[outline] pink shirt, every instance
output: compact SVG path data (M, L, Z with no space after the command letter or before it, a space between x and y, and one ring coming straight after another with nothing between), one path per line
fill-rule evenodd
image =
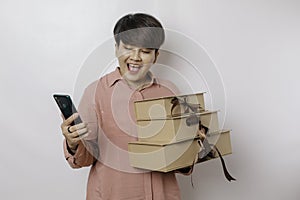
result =
M71 155L66 148L66 142L64 142L64 151L66 159L72 168L78 168L92 165L89 176L87 187L87 199L91 200L180 200L180 193L176 178L174 173L164 173L147 171L131 167L129 162L128 151L128 142L137 140L136 135L136 129L133 102L139 100L156 97L169 96L177 92L172 84L152 77L151 83L144 86L140 89L136 90L130 88L126 82L121 76L118 68L113 72L106 75L99 80L87 87L81 100L78 111L83 121L87 123L90 130L92 131L88 138L82 141L79 145L75 155Z

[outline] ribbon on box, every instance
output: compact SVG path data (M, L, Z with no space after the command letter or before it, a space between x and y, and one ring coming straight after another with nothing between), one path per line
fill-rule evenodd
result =
M209 143L206 137L204 138L199 138L201 137L197 138L197 141L199 145L201 150L197 155L191 167L189 168L184 168L183 171L181 169L180 171L187 175L191 174L193 171L194 165L199 162L209 160L217 157L217 155L216 155L217 153L221 161L223 172L226 178L229 182L237 180L235 178L231 176L227 169L225 162L218 148L214 145ZM205 129L203 130L208 130L208 128L202 125L199 125L199 127L203 127ZM194 187L193 180L191 175L191 182L193 189ZM205 131L205 136L207 133L207 131Z
M192 114L186 121L187 125L189 126L196 123L199 123L199 131L205 130L204 131L204 133L205 137L201 138L200 135L197 139L197 141L199 145L201 150L197 155L191 167L189 168L184 168L179 171L182 173L188 175L192 173L195 164L204 161L212 159L217 157L216 153L217 154L221 161L222 166L224 174L226 178L229 182L237 180L235 178L231 176L227 169L225 162L218 148L214 145L209 143L206 137L207 134L209 129L205 126L201 124L199 117L194 114ZM191 177L191 183L194 188L193 184L192 177L191 175Z
M186 120L187 127L188 126L194 125L199 123L199 131L205 130L204 131L205 137L201 139L200 136L197 140L201 150L198 154L191 168L187 168L181 169L181 172L185 174L191 174L193 170L193 167L196 163L218 157L215 155L218 154L219 158L220 158L224 174L226 178L229 182L236 180L235 178L231 176L227 169L225 162L218 148L214 145L209 143L206 137L207 134L209 130L206 126L202 125L200 118L195 114L199 112L200 112L201 108L202 108L200 104L192 104L187 102L187 98L186 96L182 98L175 97L170 100L172 105L171 110L171 114L173 117L173 111L176 106L183 106L185 109L184 113L192 113ZM191 181L193 187L193 185L192 176Z
M172 107L171 108L171 114L173 117L173 111L176 106L183 106L184 108L184 113L188 113L190 112L195 113L200 112L201 108L202 108L200 104L195 104L189 103L188 104L187 99L189 97L185 96L181 98L177 97L173 97L171 100Z
M198 116L196 116L196 113L199 113L201 109L202 108L200 104L192 104L187 102L187 96L184 96L182 99L178 97L173 97L171 100L172 107L171 108L171 116L174 116L173 111L175 107L179 106L183 106L185 109L184 113L191 113L191 114L188 118L187 116L186 122L187 126L191 126L199 123L199 128L202 128L200 120ZM209 130L205 127L206 129L204 130L208 131Z
M222 166L224 174L227 180L230 182L234 180L235 181L236 179L230 175L230 174L227 169L226 165L221 153L220 152L218 148L214 145L209 143L206 137L205 137L202 142L198 144L202 146L200 153L199 151L198 155L198 159L197 162L199 162L211 159L217 157L215 152L217 152L218 155L221 161ZM206 134L208 132L205 132L205 136Z

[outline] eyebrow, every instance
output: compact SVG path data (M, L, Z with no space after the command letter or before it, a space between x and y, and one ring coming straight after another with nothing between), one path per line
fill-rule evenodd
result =
M148 50L154 50L154 48L141 47L133 46L135 45L126 44L122 43L123 46L127 48L136 48Z

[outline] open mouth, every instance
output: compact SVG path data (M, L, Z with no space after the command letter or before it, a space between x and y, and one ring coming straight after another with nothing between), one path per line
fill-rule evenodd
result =
M136 73L140 70L142 66L140 65L131 64L127 64L127 69L128 67L129 72Z

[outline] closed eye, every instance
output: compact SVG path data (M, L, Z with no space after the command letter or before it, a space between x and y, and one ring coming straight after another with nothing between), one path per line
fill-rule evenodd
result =
M148 54L152 52L148 50L142 50L142 52Z
M132 48L124 46L124 49L128 50L132 50Z

